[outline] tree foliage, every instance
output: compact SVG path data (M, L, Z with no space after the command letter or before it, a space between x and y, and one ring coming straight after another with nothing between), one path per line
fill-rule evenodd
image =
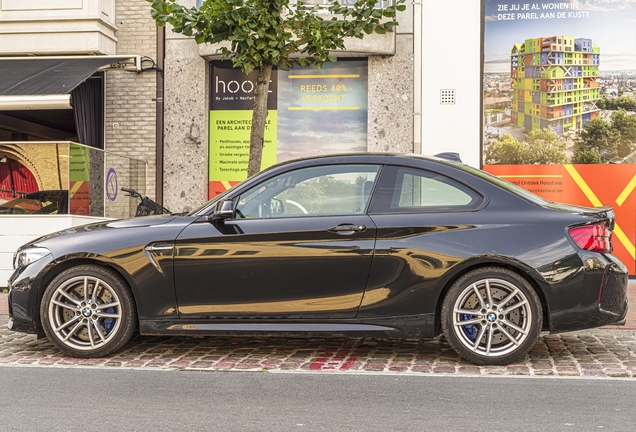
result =
M597 106L601 109L606 110L616 110L623 109L627 111L636 111L636 100L630 97L624 96L620 96L622 97L607 99L609 98L604 97L597 102Z
M627 114L626 110L620 109L620 110L613 112L611 116L611 125L617 135L616 151L618 156L624 157L633 152L634 148L634 144L636 141L636 116Z
M600 156L603 162L604 162L618 155L617 148L618 139L620 134L613 128L611 123L599 116L592 120L587 122L579 133L579 139L577 144L583 145L589 149L595 150Z
M286 70L292 69L294 63L304 67L314 66L319 69L324 63L338 60L330 52L345 49L345 38L359 38L374 32L382 34L397 25L395 19L397 11L405 10L404 0L398 0L395 6L376 8L378 0L357 0L353 6L342 6L336 1L326 8L330 15L316 13L313 6L305 6L300 0L296 3L289 0L205 0L199 9L183 7L174 0L148 0L152 5L151 14L158 26L171 25L174 32L193 37L198 44L205 43L214 44L227 42L219 48L224 58L230 58L234 66L247 74L259 68L256 87L250 139L250 156L248 176L260 171L261 157L267 111L267 92L273 66Z
M564 141L560 140L557 133L547 128L539 130L534 130L529 133L527 138L529 151L531 152L532 156L529 163L548 164L560 164L568 162L565 152L567 145Z
M586 145L579 141L575 143L573 151L573 155L571 159L571 163L576 164L599 164L603 162L600 154L598 150L587 147Z
M488 148L485 156L487 164L525 164L528 157L525 143L516 139L511 134L505 134L500 138L493 141Z
M534 130L529 133L527 138L527 142L521 141L508 134L504 134L500 139L494 141L489 147L486 152L486 164L559 164L567 162L567 157L565 153L566 147L566 143L560 140L557 134L546 128L541 130Z

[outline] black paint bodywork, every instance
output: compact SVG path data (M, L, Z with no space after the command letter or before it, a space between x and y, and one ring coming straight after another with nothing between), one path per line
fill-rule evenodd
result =
M586 251L577 247L567 234L567 227L604 220L613 225L613 213L610 208L594 209L557 204L538 205L454 162L417 156L366 154L313 158L277 165L242 183L188 216L157 216L92 224L48 235L25 245L46 247L52 254L14 272L10 280L10 324L13 330L42 334L38 308L45 286L61 271L79 264L92 263L107 266L124 277L131 288L137 306L140 331L145 334L206 334L275 332L295 334L309 332L387 337L433 337L440 333L440 308L445 292L456 279L469 270L485 266L498 266L513 270L529 281L543 303L545 329L556 332L594 327L621 321L627 313L627 268L613 255ZM250 187L284 172L303 167L354 163L381 165L385 173L390 166L410 167L439 173L471 188L482 198L470 211L435 211L398 214L382 212L378 197L382 192L382 175L365 214L321 217L210 220L217 202L234 199ZM345 235L327 230L344 223L365 226L364 230Z

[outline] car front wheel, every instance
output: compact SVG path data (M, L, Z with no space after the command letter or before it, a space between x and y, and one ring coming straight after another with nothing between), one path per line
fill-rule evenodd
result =
M94 265L81 265L66 270L57 276L48 286L44 294L40 309L41 322L48 338L61 350L67 354L76 357L97 357L106 355L119 349L129 340L136 328L136 312L132 295L125 282L121 277L108 269Z
M542 312L540 300L534 290L524 278L510 270L493 267L488 267L471 271L459 278L450 288L443 302L441 315L443 332L448 342L461 357L476 364L489 365L497 365L510 363L524 356L530 350L537 340L542 327Z

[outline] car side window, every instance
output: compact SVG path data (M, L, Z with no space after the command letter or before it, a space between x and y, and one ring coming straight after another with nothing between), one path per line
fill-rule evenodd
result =
M358 214L365 213L380 170L380 165L331 165L304 168L282 174L256 186L240 195L236 209L236 218L246 218L297 217L325 215Z
M372 212L377 213L383 213L390 212L394 213L422 211L446 211L469 210L477 207L483 200L481 195L464 185L448 177L428 171L418 169L392 166L385 169L379 188Z

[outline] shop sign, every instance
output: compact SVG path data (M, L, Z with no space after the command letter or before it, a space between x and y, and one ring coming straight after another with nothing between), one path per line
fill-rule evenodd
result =
M262 160L262 168L290 159L331 153L367 151L367 59L326 63L321 70L296 67L289 71L274 70L269 88L268 111ZM209 196L213 197L246 178L249 155L249 143L255 84L258 70L246 75L239 70L231 68L231 62L211 62L209 162Z

